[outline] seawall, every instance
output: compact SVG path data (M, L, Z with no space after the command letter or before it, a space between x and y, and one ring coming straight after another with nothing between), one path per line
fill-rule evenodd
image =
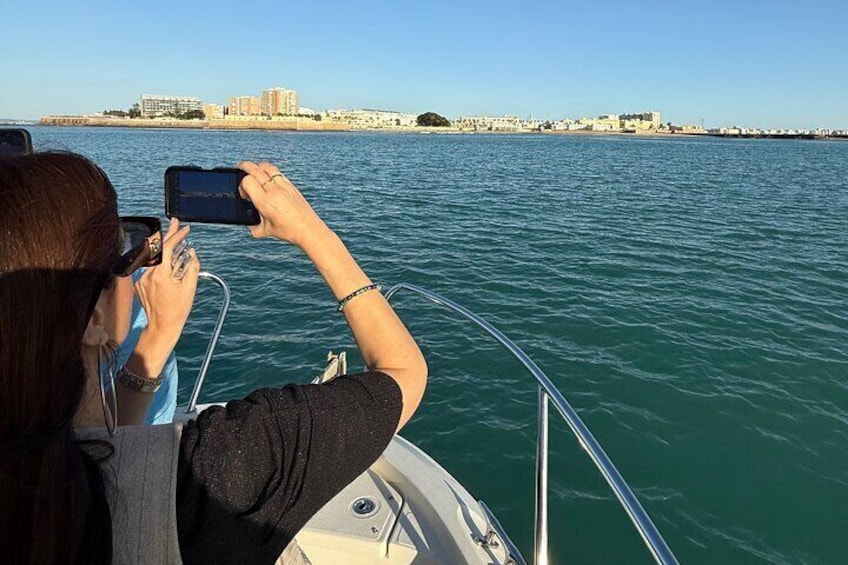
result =
M350 129L347 123L317 121L309 118L276 119L205 119L191 120L169 119L119 118L95 116L44 116L39 121L40 125L57 126L125 127L156 128L242 130L276 130L299 131L346 131Z

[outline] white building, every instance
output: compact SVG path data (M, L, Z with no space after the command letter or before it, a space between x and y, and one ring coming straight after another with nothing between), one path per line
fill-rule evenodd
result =
M551 121L551 129L555 131L574 131L579 130L586 129L587 126L578 123L570 119L560 119L562 120Z
M153 117L184 114L190 111L203 111L203 103L199 98L183 96L160 95L142 94L140 107L142 116L147 117Z
M453 121L453 125L461 129L465 129L477 131L515 131L538 130L542 123L540 120L524 119L517 116L503 115L505 116L463 116Z
M323 114L329 120L349 123L351 128L358 129L381 129L399 127L412 127L417 125L417 114L371 109L350 110L344 109L336 109L334 110L328 110Z
M614 124L608 123L593 123L583 128L595 132L607 132L616 131L618 128Z

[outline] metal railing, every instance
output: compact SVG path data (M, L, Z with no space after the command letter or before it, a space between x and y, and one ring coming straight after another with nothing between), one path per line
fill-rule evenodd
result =
M512 354L536 379L538 386L538 430L536 450L536 490L535 549L534 561L535 565L548 565L548 402L552 403L602 475L626 512L657 563L665 565L678 564L676 558L632 491L597 441L564 397L532 359L501 332L475 313L436 293L415 285L401 283L390 288L384 295L389 302L399 290L407 290L422 296L461 315L481 328ZM226 282L216 275L208 272L200 272L200 278L212 281L222 289L223 301L185 413L190 415L194 411L230 305L230 291ZM496 525L495 530L513 555L520 555L489 510L481 504L490 522Z
M228 285L223 279L212 273L203 271L199 273L200 279L210 280L218 285L222 289L223 295L223 301L205 354L201 364L189 402L185 411L186 415L194 412L198 399L222 329L223 324L229 309L231 292Z
M506 554L506 559L504 565L526 565L526 562L520 552L499 522L494 514L482 500L477 500L478 504L483 514L486 521L486 533L481 537L475 538L475 542L482 547L488 547L497 546L497 542L493 541L496 535L504 545L504 549Z
M475 313L440 295L416 285L401 283L390 288L384 295L388 301L400 290L407 290L422 296L463 316L485 331L504 347L531 373L538 383L538 430L536 452L536 492L535 561L536 565L547 565L548 561L548 401L552 403L602 475L631 520L656 562L665 565L679 563L673 553L626 482L590 431L561 393L530 357L501 332Z

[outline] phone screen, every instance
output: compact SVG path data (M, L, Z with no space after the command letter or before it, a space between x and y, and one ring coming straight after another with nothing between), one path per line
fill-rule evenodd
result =
M32 152L32 145L30 136L28 131L21 129L0 129L0 156L15 156L28 154Z
M238 192L238 186L245 173L237 169L225 169L201 170L188 168L172 167L166 173L166 211L169 217L174 216L185 221L245 225L254 225L259 223L259 216L249 200L241 198Z

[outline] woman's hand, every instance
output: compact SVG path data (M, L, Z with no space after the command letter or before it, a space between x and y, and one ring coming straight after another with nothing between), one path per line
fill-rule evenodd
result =
M245 160L238 167L247 173L240 185L240 194L252 201L260 216L260 224L248 228L255 238L272 237L286 241L303 248L304 244L319 235L327 232L328 228L315 212L297 188L274 166L268 163L256 164Z
M180 227L179 222L176 218L171 221L163 242L162 264L148 268L135 284L135 291L148 319L148 326L142 333L135 351L139 355L144 358L144 371L151 379L158 376L180 336L191 310L196 291L200 264L193 247L185 251L190 257L184 269L182 278L178 278L178 265L173 265L176 246L186 238L190 230L190 226Z

